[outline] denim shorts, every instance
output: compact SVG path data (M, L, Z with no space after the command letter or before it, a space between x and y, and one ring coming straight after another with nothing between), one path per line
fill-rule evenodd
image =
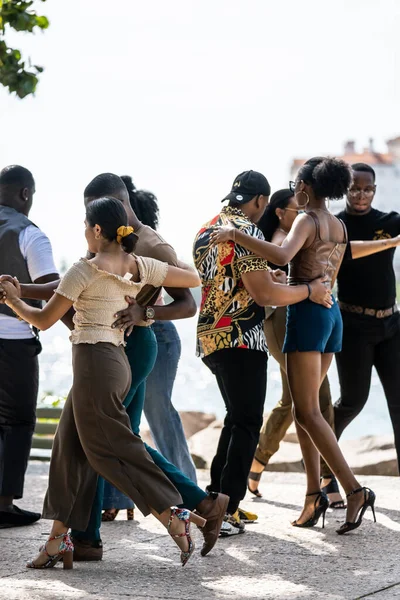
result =
M308 299L288 307L287 311L286 334L283 346L282 353L297 352L308 352L315 351L323 353L337 353L341 351L342 343L343 327L341 314L336 300L333 297L333 306L329 309Z

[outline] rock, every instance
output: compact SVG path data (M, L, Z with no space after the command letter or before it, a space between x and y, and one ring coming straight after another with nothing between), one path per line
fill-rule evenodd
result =
M366 436L356 440L340 442L341 448L347 461L355 474L360 475L371 475L394 476L398 475L397 458L393 440L393 436L388 435L386 436ZM302 472L301 455L299 444L289 443L285 441L281 443L279 450L271 459L270 463L267 465L266 470L271 471L298 472Z
M212 423L216 420L215 414L206 413L198 411L180 411L179 414L180 415L186 438L186 439L190 439L193 435L202 430L206 428Z
M271 459L265 469L269 471L292 472L304 472L304 470L301 461L302 458L301 451L299 444L290 442L282 441L278 451Z
M199 411L179 411L186 439L189 440L193 435L207 427L216 420L215 414L206 413ZM146 426L141 427L141 436L144 442L150 446L155 448L155 444L148 426L146 423ZM195 462L197 468L206 468L202 466L204 462L199 455L198 460L198 464Z
M223 424L223 420L215 420L205 429L198 432L188 440L189 449L195 463L199 456L203 459L205 466L200 468L209 468L216 451Z
M364 475L371 475L394 476L398 475L397 458L392 435L386 436L366 436L357 440L340 442L340 445L346 458L355 474ZM216 451L223 423L221 420L216 420L205 429L195 434L189 441L189 448L196 465L203 465L197 468L209 468ZM280 445L279 450L271 459L266 468L267 471L294 472L304 472L301 460L301 452L299 444L294 442L297 438L291 427Z
M355 474L364 475L371 475L394 476L398 475L397 457L394 444L393 436L389 435L383 436L365 436L357 440L345 441L341 442L341 447Z
M198 469L205 469L207 468L207 464L204 458L195 454L191 453L191 456L195 466Z

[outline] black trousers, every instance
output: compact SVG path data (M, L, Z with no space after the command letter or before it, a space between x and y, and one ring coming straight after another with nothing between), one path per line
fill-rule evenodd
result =
M246 495L247 480L257 445L263 420L263 412L266 392L268 355L260 351L241 349L224 349L213 353L202 359L216 377L227 411L220 437L216 454L211 464L211 482L209 487L211 491L221 492L231 497L228 510L231 514L236 511L240 501Z
M368 398L370 389L372 367L375 367L384 390L393 427L397 456L400 466L400 312L383 319L362 315L358 315L342 311L344 329L342 350L336 357L341 392L341 396L334 407L335 417L335 429L338 439L346 427L362 410Z
M0 339L0 496L12 496L16 499L23 497L24 478L30 452L33 432L35 427L39 372L38 361L38 355L42 349L40 343L36 338L21 340L12 340Z

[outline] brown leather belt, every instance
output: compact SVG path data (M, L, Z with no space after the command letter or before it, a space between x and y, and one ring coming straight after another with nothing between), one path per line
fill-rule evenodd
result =
M354 305L344 303L339 301L338 303L341 310L355 314L371 316L380 319L385 318L394 314L399 310L397 305L394 305L393 307L385 309L372 309Z

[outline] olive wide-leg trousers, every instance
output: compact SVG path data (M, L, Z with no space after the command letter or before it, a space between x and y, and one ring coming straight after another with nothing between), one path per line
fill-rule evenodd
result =
M48 490L44 501L43 518L57 520L74 529L86 530L96 489L98 475L100 475L133 500L136 505L145 516L149 514L151 508L160 513L168 508L182 503L182 498L170 481L154 463L145 448L141 438L132 432L128 416L123 405L123 401L130 387L131 372L124 348L107 343L73 345L73 385L66 402L55 437L51 459Z

